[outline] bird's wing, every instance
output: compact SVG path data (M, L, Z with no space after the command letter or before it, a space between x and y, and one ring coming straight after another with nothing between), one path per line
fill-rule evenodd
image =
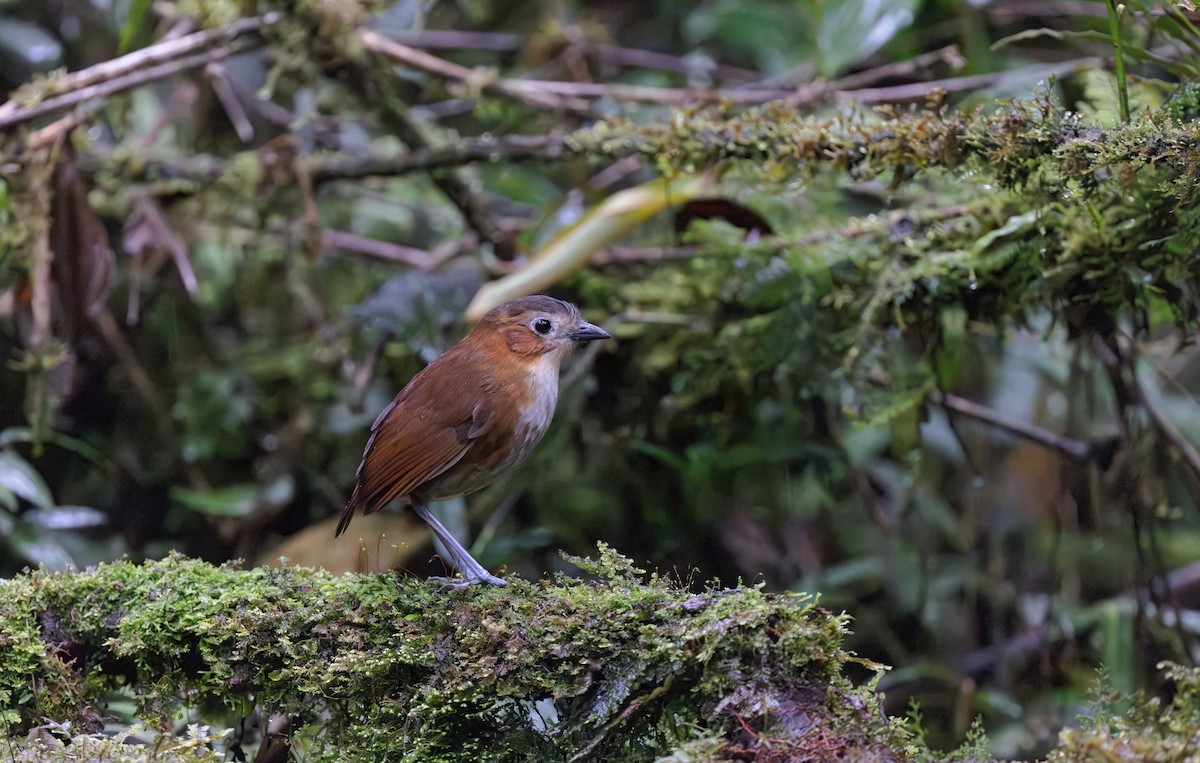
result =
M483 388L469 386L469 376L455 372L455 358L444 356L439 378L451 380L449 384L442 386L431 383L433 364L417 375L381 413L373 425L358 472L354 490L339 520L337 535L344 531L357 508L362 507L364 515L377 510L395 498L409 493L457 464L469 451L474 443L489 427L488 407L483 405Z

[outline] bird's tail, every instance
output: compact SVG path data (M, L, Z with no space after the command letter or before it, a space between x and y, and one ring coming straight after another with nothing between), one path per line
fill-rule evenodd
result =
M341 535L346 529L354 516L356 511L362 503L361 488L361 481L357 481L350 497L342 511L335 533L335 538ZM370 512L364 506L364 515Z
M357 507L353 502L348 502L342 511L335 533L335 537L340 536L345 531L354 515Z

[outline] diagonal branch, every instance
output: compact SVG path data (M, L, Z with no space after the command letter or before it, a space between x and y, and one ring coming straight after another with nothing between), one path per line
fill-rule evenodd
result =
M540 109L570 111L587 115L590 111L587 103L551 93L540 93L525 86L524 81L499 79L493 76L484 77L482 70L468 68L390 39L373 30L363 30L357 36L366 49L392 61L416 68L448 79L466 82L477 82L483 91L508 96Z
M1063 436L1029 423L1006 417L996 411L956 395L945 393L935 393L930 397L947 410L971 418L1064 454L1077 461L1083 462L1089 460L1093 455L1093 448L1084 442Z
M280 14L272 13L263 16L238 20L222 27L164 41L140 50L61 77L53 83L54 95L27 105L21 105L19 95L0 105L0 128L6 128L93 99L107 97L193 68L197 68L263 45L264 41L258 33L265 27L277 22Z
M871 81L871 75L860 77L854 75L828 82L818 81L795 87L772 86L769 80L756 86L715 89L529 79L503 79L490 74L484 70L468 68L389 38L370 29L359 33L359 38L367 49L396 62L448 79L477 84L481 91L514 99L536 108L574 111L589 114L587 99L604 99L680 106L702 104L758 105L773 101L783 101L791 108L829 98L866 103L900 102L925 99L935 88L948 93L968 91L1001 83L1037 81L1084 68L1099 68L1105 59L1091 57L1023 68L1015 70L872 88L861 87ZM954 51L943 49L906 65L914 71L934 60L953 60Z
M1195 477L1200 480L1200 450L1191 442L1186 437L1163 406L1157 395L1149 390L1137 371L1135 358L1131 358L1129 364L1129 374L1131 385L1136 396L1162 434L1179 452Z

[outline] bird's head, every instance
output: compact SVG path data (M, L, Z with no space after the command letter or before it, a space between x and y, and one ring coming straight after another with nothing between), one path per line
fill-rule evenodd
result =
M584 320L579 310L570 303L543 295L532 295L508 302L492 310L482 317L473 332L486 339L499 337L510 352L533 360L552 352L558 361L571 349L579 344L611 337L606 331Z

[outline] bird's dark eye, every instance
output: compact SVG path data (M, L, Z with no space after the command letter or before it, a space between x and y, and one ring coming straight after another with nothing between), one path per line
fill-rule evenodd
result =
M532 326L535 332L541 335L545 335L549 333L552 327L551 321L545 318L535 320Z

